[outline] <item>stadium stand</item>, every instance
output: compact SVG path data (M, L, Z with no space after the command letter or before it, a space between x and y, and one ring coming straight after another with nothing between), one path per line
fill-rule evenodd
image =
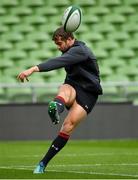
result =
M6 8L11 7L13 7L19 5L19 4L18 0L11 0L13 1L9 0L1 0L0 5L4 7L8 7Z
M10 89L10 85L17 82L16 77L19 71L24 69L60 54L56 49L56 47L51 40L51 36L54 29L61 25L61 17L65 8L72 4L76 4L81 6L83 14L82 23L79 29L75 34L78 39L86 41L89 46L97 56L100 67L101 77L102 83L111 81L112 85L110 88L105 86L104 91L106 95L110 95L110 100L114 100L119 91L117 87L112 83L121 82L123 87L123 82L134 83L134 88L132 85L124 88L129 100L133 100L138 99L137 94L138 88L135 84L138 80L138 33L138 0L60 0L32 0L0 0L0 36L1 40L0 45L0 102L17 101L19 97L23 103L31 93L31 89L21 89L19 94L23 94L21 99L20 96L14 96L19 93L19 88ZM46 83L61 83L65 74L63 70L58 70L54 72L42 73L37 77L32 77L29 83L43 83L46 87ZM51 92L42 88L34 89L37 93L39 101L44 101L45 94ZM9 88L5 89L2 85L2 83L9 85ZM57 91L53 88L53 93Z

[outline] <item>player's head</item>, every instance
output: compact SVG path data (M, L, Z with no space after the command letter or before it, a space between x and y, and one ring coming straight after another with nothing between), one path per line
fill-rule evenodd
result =
M74 33L69 32L65 32L63 27L59 27L53 34L52 40L54 41L60 51L64 52L72 46L75 40L73 34Z

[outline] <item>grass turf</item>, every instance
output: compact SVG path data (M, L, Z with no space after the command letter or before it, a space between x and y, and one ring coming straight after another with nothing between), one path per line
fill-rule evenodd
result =
M101 179L134 179L138 179L138 140L115 140L83 141L79 141L69 141L65 148L56 156L52 159L47 168L46 173L38 175L33 174L33 170L35 166L39 161L47 150L50 144L50 141L36 141L4 142L0 142L0 179L15 179L13 178L20 179Z

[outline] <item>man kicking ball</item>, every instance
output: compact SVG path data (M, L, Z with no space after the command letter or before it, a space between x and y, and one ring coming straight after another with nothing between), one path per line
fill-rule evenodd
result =
M35 167L34 173L43 173L49 162L60 150L64 147L73 131L76 127L91 111L96 103L98 96L102 94L102 88L100 84L99 71L98 65L96 61L96 58L89 48L85 44L84 42L79 41L75 39L73 33L67 32L64 31L63 27L59 27L53 34L52 40L56 43L58 49L62 52L62 55L58 57L52 58L47 61L36 66L34 66L22 72L18 75L18 79L24 82L24 80L28 80L28 76L35 72L45 72L65 67L66 74L65 81L60 87L57 95L54 100L49 103L48 108L48 113L51 119L53 124L58 124L60 121L60 115L64 110L65 106L69 111L65 118L61 128L58 135L52 143L49 149L45 155L40 161L36 168Z

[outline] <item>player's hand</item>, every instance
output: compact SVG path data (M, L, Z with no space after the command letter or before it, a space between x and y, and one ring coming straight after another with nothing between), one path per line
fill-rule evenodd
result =
M17 77L17 79L21 81L21 82L25 82L23 81L25 80L29 81L28 76L29 76L34 72L39 72L39 68L36 66L35 66L31 67L31 68L24 71L20 73Z
M17 77L17 79L21 81L22 82L26 81L24 80L29 81L28 76L32 74L32 72L29 68L28 70L26 70L20 73Z

